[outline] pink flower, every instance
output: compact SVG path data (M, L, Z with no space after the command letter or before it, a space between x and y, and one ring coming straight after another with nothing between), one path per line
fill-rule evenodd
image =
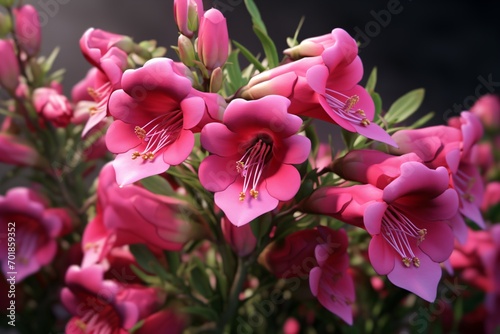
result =
M113 47L117 47L127 53L132 48L133 44L130 37L113 33L98 29L90 28L83 34L80 40L80 48L85 58L95 67L100 67L101 58Z
M500 182L496 181L492 181L494 182L489 182L486 186L486 188L483 201L481 205L481 210L486 213L488 210L493 209L498 206L500 205Z
M447 260L453 248L454 237L448 221L454 217L458 210L458 200L456 191L449 188L449 177L445 168L439 166L435 171L418 162L410 161L401 163L400 173L393 178L382 175L378 178L373 177L369 180L389 180L387 182L346 187L323 187L314 192L304 205L304 211L330 215L344 222L365 228L373 236L368 249L370 260L376 272L381 275L386 275L393 284L410 291L429 301L433 301L436 296L436 290L441 274L440 262Z
M309 286L312 293L324 307L341 318L349 324L352 324L352 310L350 306L354 300L355 296L352 278L347 272L349 265L349 258L346 252L348 243L345 231L341 230L336 231L324 226L319 226L314 229L298 231L287 236L283 241L274 243L266 249L260 260L276 277L287 279L296 277L304 279L309 277Z
M172 309L163 309L153 314L146 318L141 326L136 333L139 334L163 333L174 334L182 334L188 325L187 321L186 316Z
M64 305L73 316L66 326L66 333L70 334L85 333L126 333L140 320L152 314L162 304L163 296L155 289L133 284L104 279L104 267L96 264L85 268L81 268L77 266L71 266L66 273L65 279L67 287L63 288L61 292L61 299Z
M435 168L442 166L446 167L450 174L450 185L459 193L460 207L460 214L474 221L479 227L485 228L484 220L479 209L482 202L484 187L480 173L473 159L477 151L476 147L483 134L483 130L479 119L469 112L462 112L454 127L450 126L436 126L413 130L404 130L396 132L393 137L400 148L391 150L395 153L400 154L413 152L419 156L428 167ZM461 225L465 224L462 217L458 215L457 220L462 220Z
M88 72L87 76L82 81L79 85L86 85L87 94L95 101L95 105L90 105L88 109L89 117L81 136L84 136L91 130L104 120L105 116L109 116L108 107L109 99L112 92L120 88L122 75L127 66L127 54L118 48L112 47L100 58L97 70ZM80 86L76 86L75 91L71 93L82 95Z
M349 257L346 251L348 242L346 232L343 230L332 231L325 227L320 226L317 228L320 233L325 235L330 233L331 238L335 241L334 247L329 243L323 243L316 246L315 251L315 257L318 263L317 267L313 268L310 272L309 282L311 291L321 304L332 313L338 316L351 326L353 324L351 304L354 302L355 296L354 283L352 278L347 271L349 267Z
M22 139L18 137L5 133L0 133L0 162L13 165L20 166L34 166L32 167L40 166L46 163L39 155L37 151L29 144Z
M332 43L318 56L304 58L261 73L252 78L247 86L242 89L241 96L248 99L254 99L271 94L283 95L291 100L290 113L316 118L336 124L351 132L356 132L366 137L395 146L394 142L386 132L376 124L371 122L374 116L375 106L368 92L358 84L363 74L363 69L361 61L357 54L358 49L355 41L348 33L341 29L334 29L331 34Z
M14 50L13 43L11 40L0 39L0 53L2 56L2 61L0 61L0 85L6 89L13 96L19 83L20 70L16 54Z
M144 67L134 70L127 70L124 74L122 80L122 89L116 91L111 95L109 103L109 110L115 120L109 128L106 137L106 143L110 151L117 154L113 163L117 176L117 182L122 186L136 181L146 177L164 172L172 165L177 165L183 162L190 154L194 145L194 136L191 129L198 125L204 116L206 109L206 105L203 98L190 94L192 90L190 79L177 74L177 68L172 60L165 58L155 58L145 63Z
M198 39L197 49L201 62L205 65L207 69L212 70L218 67L222 67L225 63L228 56L229 46L228 31L225 17L223 15L219 10L213 8L205 12L200 24Z
M18 187L9 190L5 196L0 196L0 223L4 232L0 245L2 245L2 269L5 275L13 270L9 269L7 245L12 243L8 237L13 237L15 241L15 267L17 283L23 280L28 276L37 272L41 267L50 263L53 259L57 250L57 243L56 238L61 235L63 231L68 229L72 220L64 209L48 208L45 200L31 189Z
M84 250L92 250L92 252L86 252L86 259L83 266L100 262L109 252L111 248L136 243L143 243L154 249L162 249L176 251L180 250L186 242L193 239L200 231L179 216L180 212L186 204L181 200L154 194L143 188L135 185L119 186L116 182L115 172L110 163L103 167L99 176L97 213L94 219L87 225L83 235L82 246Z
M57 127L64 127L68 125L72 117L73 113L72 107L67 99L64 95L58 93L57 89L42 87L34 90L33 95L33 101L35 109L44 119L50 122Z
M174 19L177 25L178 29L181 34L191 38L193 37L194 33L198 28L198 24L202 19L204 13L203 4L202 0L174 0Z
M28 56L32 57L37 55L40 49L41 43L41 28L37 10L31 5L23 5L13 9L13 13L15 18L15 32L20 47Z
M234 225L227 219L223 218L221 225L223 234L226 241L231 247L239 257L244 257L252 253L256 247L257 243L257 239L252 231L250 224L247 224L239 227Z
M481 121L484 127L489 130L500 130L500 98L498 95L488 94L478 99L472 107L471 106L470 112L476 115Z
M215 193L215 202L224 212L229 220L237 226L243 225L263 214L276 208L280 201L289 201L297 192L300 185L300 174L292 164L303 163L310 152L310 142L308 138L296 134L302 123L301 118L287 113L289 100L279 96L268 96L256 101L234 100L228 105L223 117L223 123L209 123L202 129L201 142L204 148L213 154L202 161L199 171L200 182L206 189Z
M289 319L288 317L283 326L283 334L299 334L300 332L300 327L301 329L300 323L296 318L290 317Z

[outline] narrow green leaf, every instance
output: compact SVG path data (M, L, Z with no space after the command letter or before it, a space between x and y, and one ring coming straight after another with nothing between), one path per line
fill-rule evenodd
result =
M191 263L190 268L189 276L190 284L195 290L208 299L213 295L213 291L210 285L208 274L206 272L205 267L201 261L197 258L193 258Z
M204 317L206 319L212 321L217 321L219 317L219 316L215 311L208 307L188 306L190 307L184 307L179 310L182 312L187 313Z
M429 112L429 113L425 115L419 119L413 124L409 127L413 129L419 128L426 124L429 121L435 116L435 113L433 112Z
M272 39L259 27L254 25L254 31L257 36L261 42L262 45L268 62L268 67L271 68L277 67L279 64L277 49Z
M374 92L371 92L370 94L374 103L375 107L375 115L374 119L377 120L380 116L382 109L382 101L381 97L378 93Z
M162 195L169 196L175 195L175 192L169 182L160 176L158 175L154 175L141 180L141 183L145 188L153 193Z
M243 77L238 59L238 54L242 51L238 49L232 52L231 52L225 65L224 70L226 74L226 80L223 82L225 83L227 96L234 94L240 87L244 86L247 82Z
M298 35L302 27L305 20L305 18L303 15L300 20L296 30L293 38L288 37L286 40L287 41L287 45L291 48L299 44L298 41Z
M260 27L263 32L267 35L267 31L264 23L262 19L259 11L253 0L244 0L245 4L248 11L252 19L253 24L256 26Z
M46 60L43 61L42 69L44 72L45 73L49 72L52 67L55 60L59 53L60 49L59 47L56 47L51 53Z
M405 120L413 114L420 106L423 100L425 92L424 89L420 88L411 91L401 97L392 104L387 113L384 117L389 124L399 123Z
M147 247L146 245L142 244L133 244L129 246L131 252L134 256L137 262L142 268L148 272L156 274L160 278L165 281L168 280L168 274L165 269L158 261L158 260Z
M245 47L239 43L233 40L233 42L237 48L241 51L242 55L252 64L255 66L257 70L261 72L265 71L265 68L257 58Z
M366 89L370 94L373 93L377 82L377 67L374 67L367 81L366 87L365 87Z

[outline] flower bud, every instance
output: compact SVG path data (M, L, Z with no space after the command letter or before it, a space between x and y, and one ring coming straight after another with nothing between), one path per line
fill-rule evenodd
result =
M0 53L2 56L2 61L0 61L0 85L6 89L9 93L14 94L15 90L19 83L19 79L20 71L19 66L16 55L13 45L12 41L8 40L0 40Z
M204 12L203 8L203 4L202 0L174 0L174 18L179 30L181 34L191 38L198 29L199 22Z
M31 57L39 53L41 42L41 30L39 18L37 10L32 5L23 5L13 10L15 21L15 32L18 39L19 45L22 50L27 53Z
M41 161L40 157L36 150L31 146L23 142L22 139L12 135L4 133L0 133L0 162L13 165L20 166L36 166L40 165Z
M482 123L487 130L496 130L500 129L500 97L496 95L491 94L487 94L478 99L476 103L474 104L470 110L472 113L479 117Z
M220 67L216 67L218 68L214 69L211 75L210 84L210 92L212 93L216 93L222 88L223 76L222 70Z
M225 239L238 256L244 257L252 253L256 246L257 240L253 233L251 229L251 225L247 224L239 227L232 224L227 218L222 218L222 231Z
M189 38L184 35L180 34L178 40L178 48L180 60L187 66L192 66L194 63L195 57L195 53L193 44Z
M73 114L73 111L69 102L65 96L58 93L56 89L43 87L41 88L37 88L33 93L33 98L35 109L42 117L51 122L57 127L65 127L70 121Z
M12 22L11 17L0 12L0 38L4 38L8 34L11 32L12 26Z
M197 45L198 47L198 54L200 59L207 69L212 70L218 67L222 67L226 61L228 56L229 48L228 28L227 27L226 20L221 12L212 8L205 13L201 21Z

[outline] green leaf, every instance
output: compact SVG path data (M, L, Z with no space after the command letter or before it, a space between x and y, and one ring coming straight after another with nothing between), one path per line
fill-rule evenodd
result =
M148 190L155 194L165 195L166 196L170 196L175 195L175 192L169 182L160 176L158 175L154 175L141 180L141 184Z
M239 43L233 40L233 42L237 48L241 51L242 55L252 64L253 64L258 71L262 72L266 70L266 69L256 57L245 47Z
M272 40L260 27L254 26L254 31L257 36L261 42L262 45L268 62L268 68L273 68L278 66L279 64L277 49L273 41Z
M245 4L248 11L251 17L253 25L253 29L255 33L259 39L263 47L268 63L268 68L273 68L279 65L278 55L276 47L272 39L268 35L267 30L264 23L262 19L259 11L253 0L244 0Z
M404 121L414 113L420 106L423 101L425 90L421 88L420 89L416 89L409 92L398 99L393 103L384 117L386 121L390 124L398 123Z
M226 74L226 78L225 83L227 96L233 95L240 87L244 86L247 82L243 77L238 59L238 54L242 51L238 49L232 52L231 52L225 65L224 70Z
M378 93L374 92L371 92L370 94L374 103L375 107L375 119L378 119L379 115L380 116L382 109L382 101L381 97Z
M60 49L59 47L56 47L51 53L46 60L44 60L42 65L42 69L44 72L45 73L49 72L55 60L59 53Z
M366 89L370 94L373 93L376 85L377 79L377 67L374 67L367 81L366 87L365 87Z
M288 37L286 40L288 46L291 48L298 45L298 35L300 31L305 20L305 18L303 15L300 20L296 30L293 38Z
M199 258L193 257L190 267L189 276L190 285L198 292L203 296L208 299L213 295L213 291L211 287L208 275L203 264Z
M146 245L142 244L134 244L130 245L130 252L134 255L137 262L142 268L148 272L156 274L159 277L164 281L168 281L168 274L166 271Z
M215 311L208 307L188 306L190 307L184 307L179 310L182 312L200 316L208 320L213 321L217 321L219 317L219 316Z
M425 115L419 119L413 124L409 127L413 129L419 128L426 124L429 121L435 116L435 113L433 112L429 112L429 113Z
M267 31L264 23L262 19L259 11L253 0L244 0L245 4L248 11L252 19L252 23L256 26L261 28L262 31L267 35Z

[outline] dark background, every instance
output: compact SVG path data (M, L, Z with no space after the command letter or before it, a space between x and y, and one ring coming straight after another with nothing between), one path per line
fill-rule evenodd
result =
M442 123L457 110L467 109L478 96L488 92L483 82L492 81L497 84L488 86L490 91L500 92L500 11L495 1L424 1L420 0L348 1L324 1L316 0L296 1L276 0L272 1L255 0L268 27L269 34L275 41L279 50L286 48L286 37L292 37L301 17L305 15L305 22L298 40L327 33L337 26L343 28L363 43L360 54L365 70L363 84L374 65L378 67L379 79L377 87L386 108L398 97L410 90L422 87L426 89L426 96L420 112L436 111L436 116L432 123ZM89 67L81 55L77 41L88 27L93 27L131 36L137 41L154 38L160 45L169 46L177 42L177 32L172 13L173 1L169 0L58 0L34 0L26 2L34 4L40 11L43 28L43 53L47 55L56 45L62 48L56 66L67 70L64 83L67 94L73 85L82 78ZM228 21L230 37L245 45L256 53L261 52L258 41L251 29L251 23L242 0L204 0L205 9L215 6L222 10ZM380 12L389 13L388 8L396 8L389 18ZM166 56L176 58L175 52L170 49ZM376 15L383 17L383 24L377 23Z

